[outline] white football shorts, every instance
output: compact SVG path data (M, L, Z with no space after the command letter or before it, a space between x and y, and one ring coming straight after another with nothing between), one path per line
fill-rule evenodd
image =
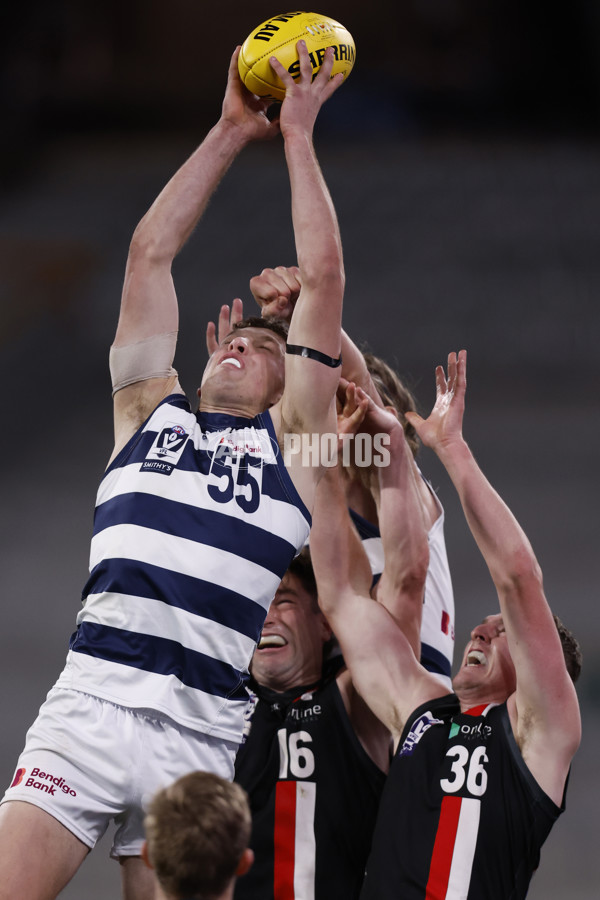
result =
M11 784L0 802L19 800L34 804L53 816L91 849L100 839L113 818L117 827L110 855L114 858L140 855L144 837L143 821L148 803L156 792L188 772L202 770L214 772L227 779L232 780L237 744L180 726L166 717L151 710L129 709L72 689L53 688L30 729Z

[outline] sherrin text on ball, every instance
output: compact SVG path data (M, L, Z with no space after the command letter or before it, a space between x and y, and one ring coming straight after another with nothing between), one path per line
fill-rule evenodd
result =
M240 77L247 88L256 95L281 101L286 97L284 85L271 67L269 60L274 55L295 79L300 73L296 44L300 39L306 42L314 77L320 69L327 47L331 46L334 50L334 61L331 77L341 72L346 79L352 70L356 54L354 40L345 27L334 19L317 13L301 12L291 12L272 17L254 29L243 43L238 61Z

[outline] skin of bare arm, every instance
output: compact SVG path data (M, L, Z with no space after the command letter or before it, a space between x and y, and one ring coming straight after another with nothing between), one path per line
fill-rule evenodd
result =
M330 77L334 51L327 49L322 67L314 80L305 42L300 41L297 46L300 63L300 77L295 81L273 56L271 65L285 84L286 92L279 117L291 187L292 215L297 254L302 275L302 283L289 333L289 343L307 346L333 357L339 356L344 275L341 242L335 210L316 157L313 142L314 123L319 109L341 83L343 76ZM284 446L286 434L335 432L335 394L340 372L311 359L285 354L285 385L281 399L269 409L281 446ZM308 507L312 508L315 486L322 473L321 465L303 466L301 459L293 457L286 461L298 492ZM211 322L207 330L207 347L214 351L228 318L231 326L241 314L241 301L236 300L230 315L222 306L217 327Z
M276 316L292 321L295 306L302 284L302 277L298 266L279 266L273 269L267 268L250 280L250 289L264 316ZM341 378L354 384L368 395L376 406L396 414L392 407L385 407L371 376L362 353L346 332L342 329L341 353L342 357ZM360 479L351 467L345 474L345 485L348 504L371 522L377 525L377 473L372 471L369 486L365 485L364 476ZM439 508L429 489L420 477L411 453L411 458L416 488L421 501L422 512L430 529L441 514Z
M428 570L429 554L426 522L418 488L413 457L405 438L404 431L397 417L386 409L376 405L362 389L341 379L338 391L338 437L341 444L357 431L387 437L386 448L388 459L379 459L384 464L371 467L378 483L372 490L376 496L385 565L380 578L371 594L388 609L408 639L416 658L420 658L420 633L424 588Z
M303 279L288 337L288 343L310 347L334 358L339 356L344 275L341 242L335 210L315 154L312 135L315 118L319 108L341 83L340 76L330 79L334 51L328 49L321 69L313 82L311 65L305 43L298 42L301 76L296 82L274 57L271 61L272 67L286 85L286 95L281 108L280 122L291 185L292 212L297 258ZM287 354L285 365L285 388L280 404L272 410L274 424L281 441L286 432L324 433L334 431L335 415L334 400L340 372L316 361ZM290 468L299 492L310 497L321 473L292 460Z
M387 608L370 597L371 569L360 540L347 513L344 491L337 468L329 468L317 488L311 539L311 554L319 591L319 602L338 639L355 688L373 712L391 733L395 744L399 739L408 716L418 704L446 693L439 682L420 665L408 640ZM407 576L403 582L414 590L416 581ZM417 569L423 566L419 558L416 562Z
M266 115L268 103L251 95L241 83L237 68L238 46L231 59L221 117L198 148L167 184L136 228L130 245L122 294L120 315L114 343L114 347L122 347L158 334L178 331L178 304L171 273L172 262L187 240L203 213L212 194L238 154L249 141L268 139L279 134L278 122L270 122ZM175 376L167 378L153 378L126 387L116 393L114 403L115 447L114 456L165 395L182 391Z
M262 316L277 316L291 321L296 303L302 287L302 275L298 266L280 267L263 269L261 273L250 280L250 290L260 308ZM342 361L342 377L362 388L379 407L383 405L366 366L363 355L346 332L342 329L341 351Z
M565 666L560 640L544 592L541 571L530 542L512 513L481 471L462 435L466 378L466 351L448 356L448 375L439 365L436 371L436 404L426 421L413 412L408 415L424 444L434 450L445 467L457 491L470 529L488 567L498 595L501 617L491 617L472 632L472 639L490 658L490 665L480 667L462 667L453 681L463 709L479 702L507 701L512 728L524 759L535 779L556 804L560 805L571 760L580 742L581 730L579 707L575 690ZM503 660L503 667L495 666L495 659Z

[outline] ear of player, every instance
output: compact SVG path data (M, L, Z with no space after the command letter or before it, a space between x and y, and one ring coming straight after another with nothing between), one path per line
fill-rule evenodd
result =
M313 71L313 78L320 69L327 47L332 46L334 50L334 62L331 77L341 72L347 78L353 67L356 54L354 40L345 27L332 18L315 13L295 12L275 16L264 22L251 32L242 46L238 61L239 72L243 83L253 94L282 102L285 96L285 88L281 80L274 72L269 62L270 57L275 56L294 78L300 75L296 45L299 40L305 39Z

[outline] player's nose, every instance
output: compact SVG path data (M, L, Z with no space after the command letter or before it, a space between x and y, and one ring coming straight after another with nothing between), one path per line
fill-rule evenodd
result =
M247 349L248 344L247 340L243 337L239 335L235 335L229 342L228 349L233 350L240 353L244 353Z
M490 641L490 627L483 623L479 623L471 632L471 639L474 641L478 639L483 641L487 643Z

